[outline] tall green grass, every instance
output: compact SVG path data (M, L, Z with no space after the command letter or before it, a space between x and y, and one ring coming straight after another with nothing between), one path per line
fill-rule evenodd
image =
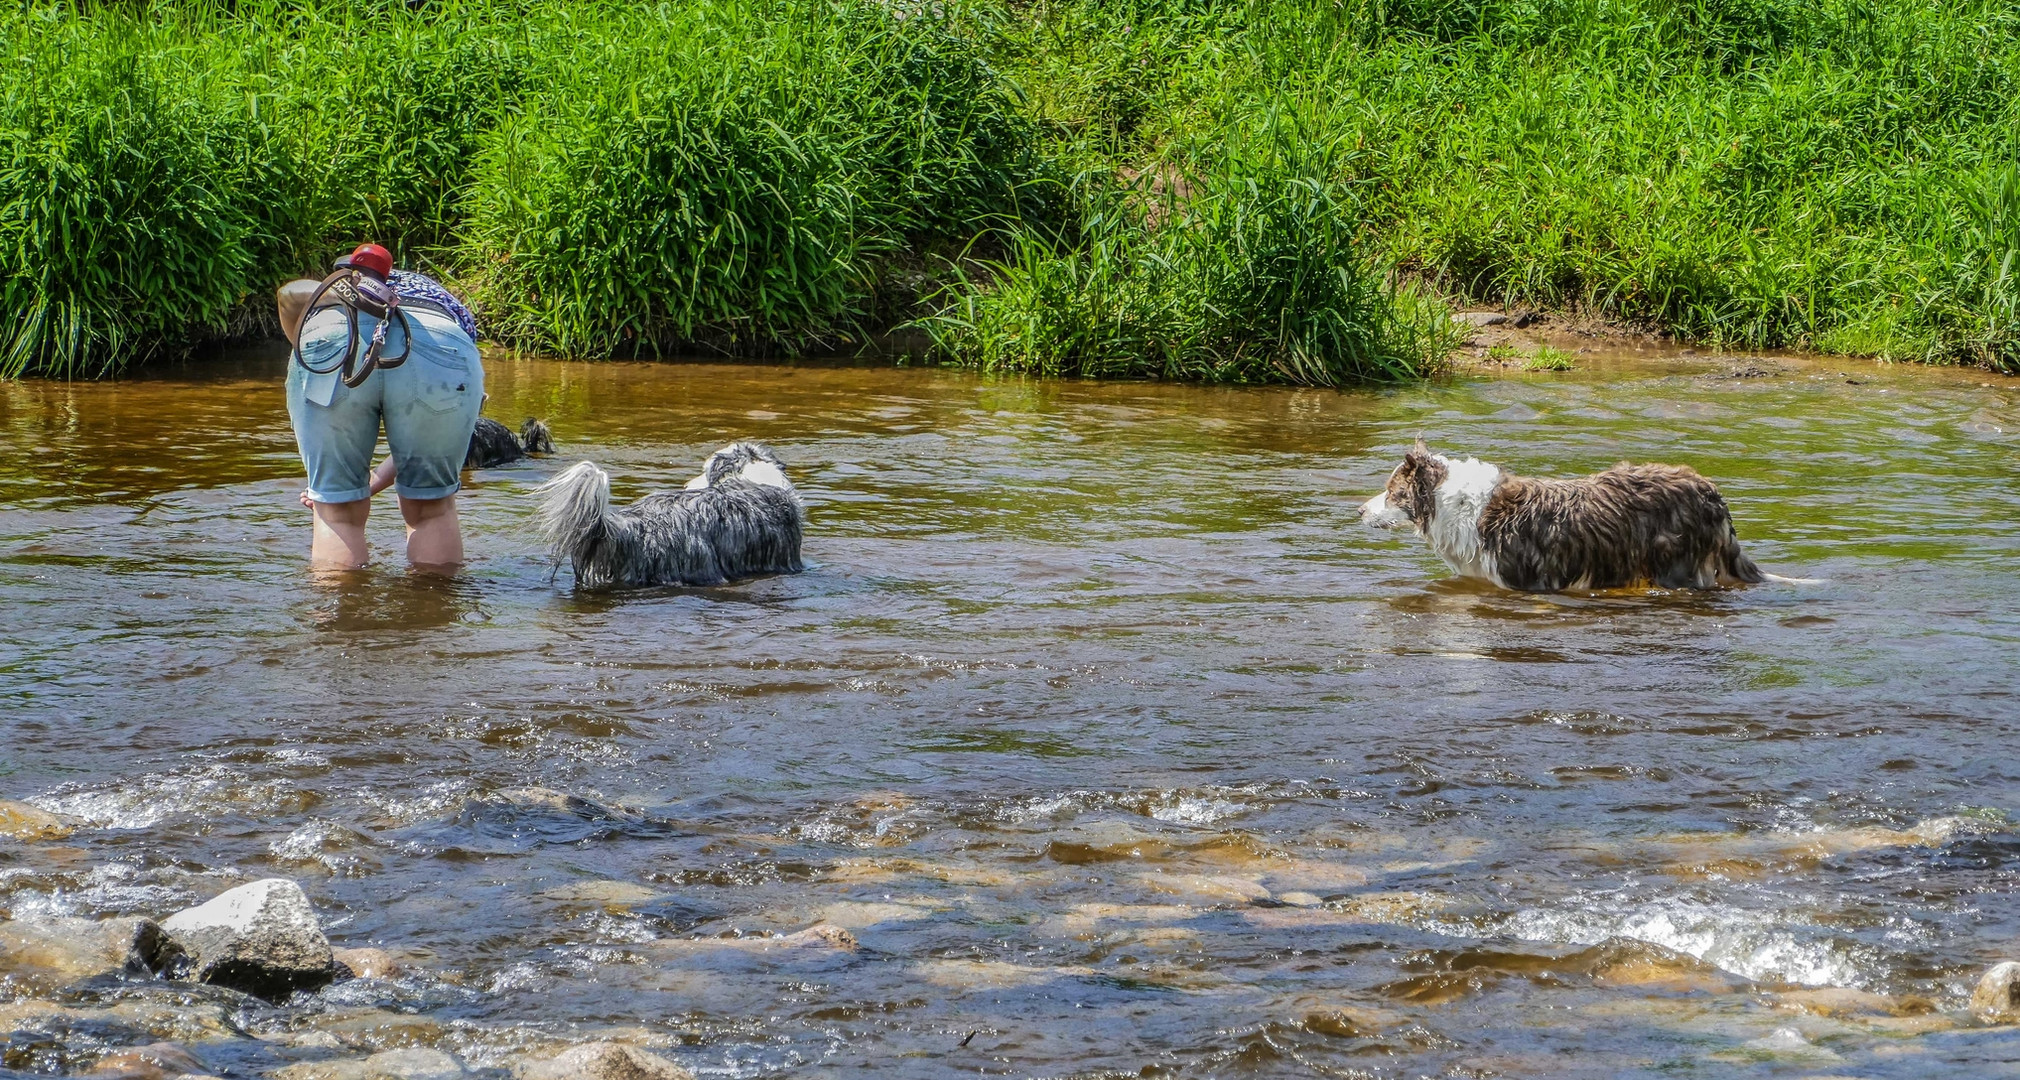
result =
M118 6L79 11L66 5L28 5L0 15L0 44L9 63L0 68L0 378L35 373L69 376L105 374L204 336L224 333L234 315L271 310L270 289L286 278L325 267L334 254L367 237L392 245L407 263L447 254L479 136L508 107L524 64L509 47L513 35L479 17L490 9L445 10L425 19L386 9L243 4L166 6L149 14Z
M2010 0L895 0L436 0L253 0L107 5L28 0L0 15L0 374L95 375L250 324L274 285L370 238L469 291L495 341L567 354L844 349L919 315L953 363L1054 373L1315 382L1400 378L1434 369L1445 341L1430 295L1601 312L1696 340L2020 367L2020 14Z
M659 4L546 0L456 0L428 5L276 1L140 6L25 5L0 14L0 300L0 374L95 375L227 328L234 315L266 308L271 287L368 238L470 289L495 340L587 356L643 348L801 348L861 338L917 299L885 296L894 267L917 268L936 247L957 248L1008 222L1044 222L1060 202L1014 94L945 20L867 0L721 0Z
M1025 86L1060 154L1082 168L1149 169L1193 159L1268 110L1294 110L1322 137L1355 146L1328 177L1356 192L1372 245L1388 265L1467 300L1576 308L1621 317L1692 339L1748 347L1792 346L2020 368L2012 322L2015 243L2010 199L2020 124L2020 8L1987 0L1355 0L1335 4L1259 1L1230 5L1145 1L1035 4L1026 19L975 19L1013 80Z
M706 344L727 349L812 347L860 335L865 306L893 257L919 246L964 240L1008 221L1045 220L1057 198L1035 153L1033 130L970 43L926 18L898 19L881 6L700 4L615 15L574 53L575 74L552 82L485 138L471 192L464 248L477 295L502 337L547 350L585 356Z
M1115 187L1088 180L1081 231L1064 242L1027 230L984 282L965 281L953 290L953 304L927 323L945 353L985 369L1083 376L1143 376L1223 382L1333 385L1406 379L1435 370L1456 341L1446 306L1407 283L1399 287L1358 241L1358 199L1331 175L1332 147L1304 132L1272 124L1259 137L1232 139L1195 171L1144 172L1132 186Z

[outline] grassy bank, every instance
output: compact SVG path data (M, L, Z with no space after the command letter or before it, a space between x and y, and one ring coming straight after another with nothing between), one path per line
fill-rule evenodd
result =
M869 1L748 0L670 4L473 1L431 5L258 3L19 9L0 17L11 62L0 78L0 272L0 373L100 374L205 333L228 332L234 312L259 308L279 280L326 268L329 258L365 237L391 244L401 262L435 269L476 299L492 338L522 347L590 356L702 347L786 351L836 345L916 313L916 269L1005 225L1055 229L1062 204L1032 124L977 49L942 19L908 18Z
M429 4L27 5L0 15L0 373L98 374L245 324L274 285L371 236L468 291L495 341L570 355L849 350L877 332L919 318L946 359L985 368L1049 373L1324 383L1409 377L1433 368L1451 339L1435 296L1583 309L1731 347L1788 346L2020 369L2020 10L2010 4L1783 0L1475 0L953 2L738 0L672 4L467 0Z
M1366 245L1379 262L1461 298L1605 312L1696 340L1746 347L1788 346L2020 369L2020 200L2020 9L2010 3L1832 0L1348 0L1343 4L1052 4L977 22L1062 156L1087 169L1188 177L1211 171L1221 148L1265 113L1289 117L1308 138L1339 147L1324 176L1355 196ZM1000 303L1013 309L1025 301L1009 289Z

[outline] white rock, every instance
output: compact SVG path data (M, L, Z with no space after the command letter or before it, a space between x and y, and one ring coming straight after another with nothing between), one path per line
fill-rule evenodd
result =
M1496 312L1477 311L1456 313L1451 317L1454 322L1475 327L1483 327L1500 325L1509 322L1508 316Z
M1971 1011L1982 1019L1994 1023L2009 1023L2020 1022L2020 962L2008 960L1995 964L1985 972L1973 992L1970 1003Z
M257 881L230 890L199 906L177 913L161 925L189 956L194 978L279 1001L295 990L319 988L333 979L332 950L302 889L292 880L276 878Z
M575 1046L555 1057L543 1060L523 1059L512 1067L514 1080L695 1080L690 1071L662 1057L635 1047L609 1042L594 1042Z

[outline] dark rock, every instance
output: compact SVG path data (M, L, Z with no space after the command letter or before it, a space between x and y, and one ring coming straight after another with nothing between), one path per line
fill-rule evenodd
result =
M302 889L290 879L264 879L227 891L203 905L180 912L161 924L189 956L193 977L278 1002L296 990L317 989L331 982L335 973L332 950Z
M1533 310L1528 310L1517 315L1512 322L1516 329L1525 329L1531 326L1545 321L1545 316L1540 312Z

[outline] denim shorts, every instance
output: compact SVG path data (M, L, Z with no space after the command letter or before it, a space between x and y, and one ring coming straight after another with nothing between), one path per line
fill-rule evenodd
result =
M377 369L357 388L343 386L339 372L312 374L298 361L290 361L286 389L288 409L309 480L308 496L321 504L368 499L372 460L382 423L395 465L398 494L409 499L436 499L455 494L483 397L483 370L475 344L449 316L417 309L406 312L414 335L405 363L391 369ZM350 335L342 307L320 308L305 321L301 338L302 360L319 369L339 362ZM406 343L398 319L390 326L382 353L397 356ZM360 356L378 320L360 312L358 349Z

